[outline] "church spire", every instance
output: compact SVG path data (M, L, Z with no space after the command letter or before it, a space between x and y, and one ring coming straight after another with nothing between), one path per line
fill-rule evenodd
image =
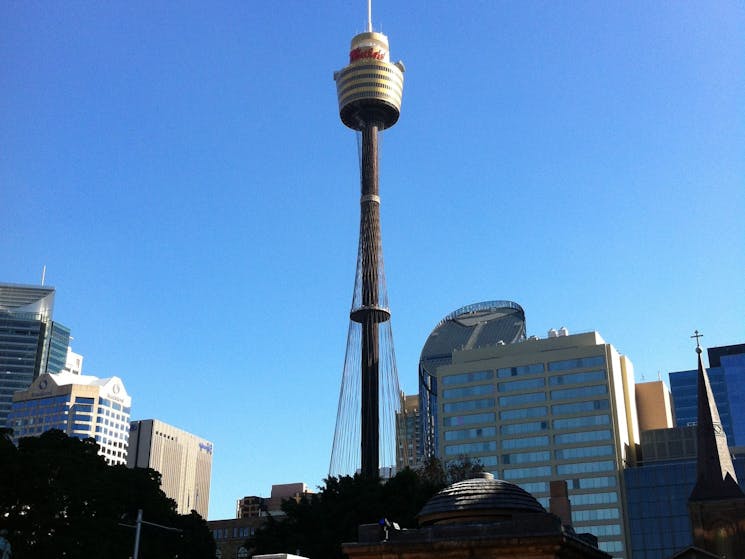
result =
M708 376L702 360L702 349L698 340L703 336L696 330L692 338L696 338L696 351L698 355L698 385L697 454L697 479L696 484L690 496L688 501L696 501L736 497L745 497L745 493L739 487L727 442L727 438L722 426Z

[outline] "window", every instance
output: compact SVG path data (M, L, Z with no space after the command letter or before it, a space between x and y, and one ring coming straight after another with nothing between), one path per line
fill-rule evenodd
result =
M616 519L620 517L618 508L609 508L605 509L574 510L572 510L572 518L573 522Z
M503 435L509 435L529 433L541 431L547 429L547 422L543 421L538 421L536 422L502 425L500 430Z
M589 431L563 434L554 436L554 441L556 445L563 444L581 443L607 440L611 440L611 434L610 430L600 430L598 431Z
M483 437L492 437L496 435L496 427L485 427L479 428L447 431L443 434L446 441L452 441Z
M451 385L467 383L492 379L494 374L493 371L476 371L478 372L473 372L446 376L442 377L441 381L443 385Z
M544 446L548 445L548 436L538 436L536 437L525 437L513 439L506 439L502 441L502 449L513 449L526 448L538 446Z
M512 396L499 397L499 406L513 406L531 403L542 402L546 400L546 396L544 392L540 392L536 393L531 393Z
M534 364L522 366L505 368L501 368L497 370L497 376L500 378L504 378L525 375L543 373L544 371L544 366L542 362L537 364Z
M483 423L494 422L496 418L495 413L491 412L492 413L485 413L457 416L444 417L443 424L446 427Z
M538 466L540 467L507 469L503 473L504 479L507 480L518 479L532 477L551 476L551 466Z
M503 464L518 464L534 462L542 462L550 460L550 451L537 451L535 452L516 453L508 454L503 454L501 458Z
M589 427L605 425L609 425L611 421L608 414L587 416L563 419L557 419L553 421L554 429L560 430L561 429L571 429L583 427Z
M552 398L556 400L565 399L572 399L585 398L589 396L594 396L603 394L607 394L607 385L601 384L602 385L597 385L573 388L551 391Z
M593 382L606 381L606 374L604 370L600 370L598 371L594 371L552 376L549 380L549 384L553 386L559 385L578 384Z
M443 409L444 413L448 413L468 411L474 411L478 409L484 409L493 408L495 405L495 398L490 398L488 399L472 400L460 402L448 403L443 404Z
M590 505L599 504L607 504L616 503L618 499L618 494L615 492L606 492L602 493L574 494L571 495L571 502L572 506ZM582 528L586 530L586 527Z
M443 390L443 398L448 399L463 398L467 397L491 394L494 392L494 388L493 384L486 384L482 385L479 385Z
M506 392L541 388L545 386L545 381L543 377L537 378L513 381L499 383L498 388L498 392Z
M450 456L464 454L468 454L482 452L492 452L497 449L497 445L496 441L488 441L482 442L468 443L456 445L445 445L445 454Z
M605 365L605 356L592 356L594 357L589 357L551 362L548 365L548 371L558 371L585 368L596 367Z
M522 408L512 410L502 411L500 413L500 419L505 420L544 417L547 415L547 408L543 405L538 407Z
M613 447L610 445L601 445L597 446L593 446L576 448L561 449L555 451L556 460L564 460L593 457L608 456L613 454Z
M553 415L564 415L597 410L605 410L609 409L609 403L607 399L600 400L594 400L574 403L553 405L551 409Z
M567 464L561 464L557 466L557 471L558 475L562 475L578 473L586 473L607 471L611 471L615 470L615 461L601 461L597 462L587 462Z

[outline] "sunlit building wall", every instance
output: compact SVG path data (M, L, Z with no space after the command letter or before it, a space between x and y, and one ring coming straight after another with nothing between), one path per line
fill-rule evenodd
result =
M573 525L578 532L590 532L598 537L600 548L617 557L627 557L626 514L622 489L622 469L635 461L636 445L639 439L634 394L633 368L629 360L621 355L596 332L570 335L565 331L545 339L528 339L518 343L454 350L449 363L436 368L438 414L439 456L447 462L464 454L477 459L497 477L521 485L547 507L550 480L567 480L571 502Z
M99 446L99 452L109 464L126 464L131 404L131 399L119 377L100 378L64 372L56 374L43 374L28 389L14 393L12 408L8 417L8 424L13 430L13 440L17 443L20 438L38 435L52 429L58 429L77 439L94 438Z
M205 520L208 514L210 482L213 444L209 441L158 420L151 419L130 422L130 444L127 466L134 467L153 468L162 474L161 487L167 496L175 500L179 514L186 514L195 509Z

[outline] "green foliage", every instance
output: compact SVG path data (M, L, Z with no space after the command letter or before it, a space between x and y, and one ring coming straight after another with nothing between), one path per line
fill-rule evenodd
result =
M167 532L143 524L140 547L142 559L178 558L183 559L214 558L214 542L205 521L194 512L190 515L178 516L174 501L166 497L160 488L160 474L152 469L129 469L124 466L108 466L99 453L94 439L79 440L54 429L39 436L21 439L18 448L0 442L0 462L3 472L0 478L0 524L9 530L15 558L23 559L76 558L104 557L112 559L127 559L132 555L134 544L134 530L121 524L133 524L139 508L143 510L145 520L182 529L183 533Z
M286 516L277 519L271 518L246 544L255 554L274 553L289 553L298 554L314 559L342 559L341 543L357 541L358 525L375 523L384 518L397 523L402 528L415 528L417 524L416 516L427 501L438 491L446 485L447 474L439 461L435 459L416 471L405 469L383 484L379 479L371 480L357 476L329 477L317 493L298 502L290 500L284 502L282 508Z

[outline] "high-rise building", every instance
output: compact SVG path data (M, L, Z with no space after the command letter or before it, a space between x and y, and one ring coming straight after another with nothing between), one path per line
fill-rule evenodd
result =
M333 75L336 83L340 119L343 124L359 133L361 182L359 243L355 282L338 410L330 467L330 475L354 473L358 467L364 477L373 478L379 475L380 467L391 468L395 463L395 426L399 390L383 262L380 217L379 164L379 132L391 127L398 121L403 93L403 63L390 61L388 37L381 33L373 32L369 9L367 31L353 37L349 54L349 64Z
M578 532L589 532L598 537L600 548L617 557L628 557L622 482L622 467L635 461L635 449L639 439L634 398L633 368L629 360L604 341L597 332L569 335L566 329L550 333L548 338L516 341L508 336L501 344L479 346L471 343L479 324L463 334L463 344L452 351L446 362L425 369L430 378L423 379L436 402L435 426L437 455L446 461L464 454L477 459L497 477L517 484L534 495L544 506L548 505L550 480L566 480L569 488L573 525ZM506 334L518 333L524 323L514 317L502 323ZM491 326L488 320L481 325L482 331Z
M15 392L12 407L8 416L8 424L13 430L13 437L15 444L21 437L36 436L51 429L59 429L76 438L94 438L99 446L99 452L109 464L126 464L131 404L131 399L119 377L100 378L63 372L56 374L43 374L27 389Z
M36 378L45 373L57 373L64 368L70 336L70 330L52 320L55 289L50 287L9 284L0 284L0 427L5 427L7 416L11 408L14 392L28 388Z
M420 445L418 450L421 457L439 455L439 427L440 407L438 403L438 367L451 364L454 351L522 342L526 339L525 313L519 304L509 301L486 301L462 307L444 317L436 326L427 339L421 353L419 365L419 396L421 427Z
M639 430L641 432L654 429L665 429L673 427L675 423L672 408L672 401L669 389L665 385L663 381L650 381L652 382L637 383L635 387L635 394L637 410Z
M152 468L161 473L161 487L165 493L177 502L177 511L181 514L186 514L195 509L203 518L207 519L209 504L209 495L213 444L207 440L155 419L131 421L129 448L127 465L131 468L137 467Z
M418 449L419 447L421 422L419 408L419 395L405 395L401 394L402 402L401 411L397 413L396 440L396 466L398 471L408 467L414 469L420 464Z
M714 398L720 415L722 426L727 436L730 446L745 446L745 344L708 348L709 367L707 372ZM676 422L677 426L695 425L697 421L697 370L670 372L669 376Z

